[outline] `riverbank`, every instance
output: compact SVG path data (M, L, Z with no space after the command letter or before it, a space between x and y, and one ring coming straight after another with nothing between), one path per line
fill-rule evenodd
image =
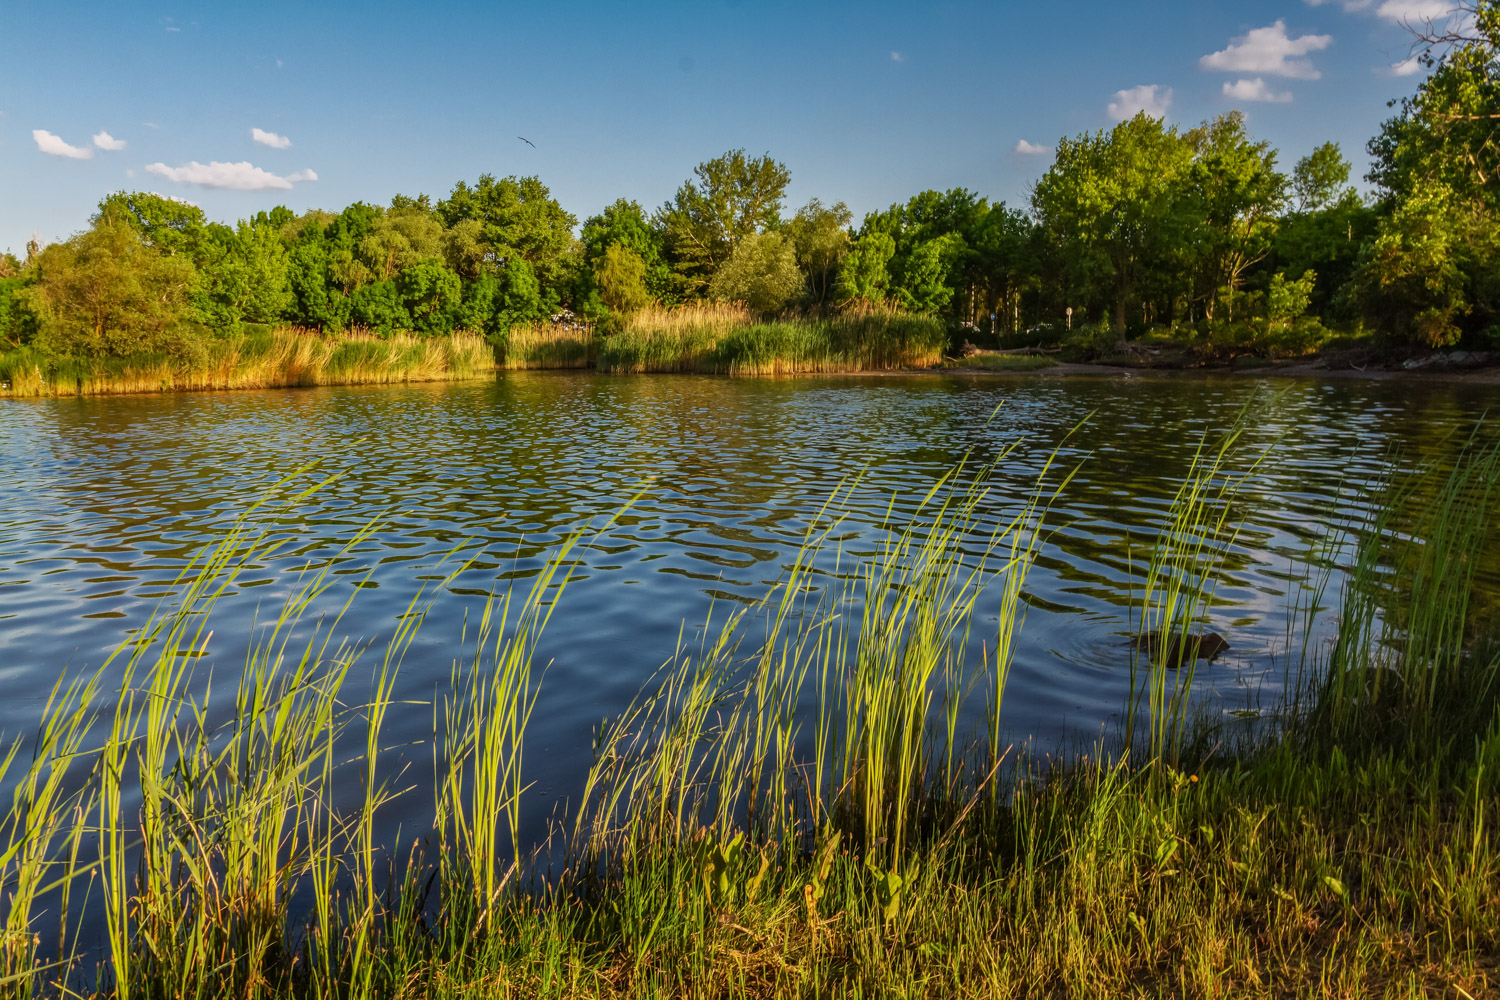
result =
M1060 360L1055 354L981 351L974 354L946 360L940 367L943 371L975 374L1002 372L1035 372L1053 375L1182 373L1246 377L1294 377L1347 378L1385 381L1396 380L1443 381L1485 385L1500 384L1500 353L1433 352L1427 355L1404 356L1383 361L1364 358L1362 364L1352 364L1341 355L1273 361L1257 359L1255 364L1211 363L1172 363L1152 359L1128 363L1120 357L1102 361ZM1456 361L1448 360L1456 353L1460 356Z
M594 367L602 373L676 372L741 375L894 371L932 367L941 361L948 337L943 323L938 319L887 310L874 310L825 318L795 318L764 321L742 306L711 303L667 309L648 308L633 315L620 329L603 334L572 324L547 324L511 329L499 350L502 368L518 369Z
M379 337L363 333L324 334L287 328L276 328L203 341L185 355L152 354L125 358L56 358L23 348L0 356L0 396L25 397L370 384L451 380L477 377L494 370L492 348L479 336L464 332L427 337L400 335Z
M608 336L577 323L549 323L513 328L494 346L475 334L376 336L360 332L328 334L284 328L261 330L205 342L187 356L148 355L121 359L53 358L24 348L0 356L0 397L31 397L444 381L480 378L498 370L594 369L605 374L654 372L740 375L982 373L1031 373L1055 376L1185 372L1260 377L1270 376L1450 381L1485 385L1500 384L1500 353L1443 352L1353 364L1342 355L1239 364L1191 362L1157 355L1088 361L1062 360L1054 353L986 351L945 358L946 333L939 320L883 311L834 318L760 321L738 306L712 305L642 312L623 329Z
M543 678L535 647L585 535L560 545L527 590L493 600L455 656L452 680L432 714L433 781L384 776L394 677L424 615L414 603L397 634L362 662L323 633L286 643L361 533L292 593L244 672L229 721L192 701L193 664L209 661L215 596L243 572L257 576L272 542L242 525L192 568L193 590L120 648L133 666L59 687L38 727L36 754L10 758L1 771L19 794L0 822L0 870L9 900L1 977L19 993L181 996L1326 996L1493 995L1500 982L1500 654L1468 602L1478 549L1492 543L1500 460L1483 449L1456 466L1395 480L1337 598L1342 628L1329 649L1288 636L1292 694L1253 729L1234 716L1191 717L1183 697L1207 665L1166 662L1168 642L1130 667L1139 680L1136 727L1058 765L1006 744L998 724L1026 585L1055 477L976 551L971 541L998 505L983 481L934 490L925 513L823 590L809 591L820 546L839 545L836 525L811 538L764 601L681 648L629 708L602 724L584 793L567 804L551 854L535 862L517 836L527 725ZM1229 550L1236 485L1250 482L1228 440L1193 466L1140 569L1142 630L1185 632L1207 606L1212 565ZM433 830L396 851L374 840L376 813L401 806L400 795L432 800ZM977 627L992 635L982 663L955 659L955 637ZM971 738L953 723L967 695L985 722ZM82 941L83 914L105 931Z
M493 344L469 332L424 337L408 334L377 336L360 332L332 334L281 328L197 341L181 355L155 354L124 358L56 358L25 348L0 355L0 396L24 397L436 381L472 378L497 370L595 368L603 373L682 372L742 375L892 371L931 367L941 360L947 336L941 320L881 310L824 319L796 318L764 322L740 306L713 304L639 311L623 328L606 335L577 322L553 322L513 328Z

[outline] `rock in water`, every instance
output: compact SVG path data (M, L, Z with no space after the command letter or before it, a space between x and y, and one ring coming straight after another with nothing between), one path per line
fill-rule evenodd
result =
M1165 651L1165 666L1174 669L1191 659L1201 659L1212 660L1230 647L1229 642L1217 632L1194 633L1181 634L1177 633L1152 632L1137 636L1133 641L1134 648L1154 659Z

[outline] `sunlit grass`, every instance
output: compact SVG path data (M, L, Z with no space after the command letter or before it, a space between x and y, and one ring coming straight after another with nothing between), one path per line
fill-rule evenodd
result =
M785 318L762 323L742 307L719 303L668 310L652 309L636 314L621 332L604 339L597 363L602 372L687 371L741 375L788 374L802 372L851 372L932 366L940 360L947 336L941 320L889 311L876 311L825 318Z
M977 369L1000 372L1027 372L1041 370L1055 366L1057 362L1054 358L1041 355L1011 355L988 353L983 353L944 362L944 367L959 369Z
M358 330L335 334L280 327L273 330L240 333L203 342L199 351L182 357L148 355L130 358L59 359L24 350L0 357L0 396L84 395L181 390L233 389L436 381L480 376L494 369L493 351L481 336L465 331L427 337L396 333L384 337Z
M597 351L597 343L593 330L589 328L575 328L555 323L537 323L529 325L512 327L505 336L501 350L500 367L507 369L556 368L584 368L591 364Z

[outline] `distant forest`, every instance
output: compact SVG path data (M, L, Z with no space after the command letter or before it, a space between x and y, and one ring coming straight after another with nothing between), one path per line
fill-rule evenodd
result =
M1428 40L1423 61L1429 75L1370 141L1369 197L1351 187L1351 166L1336 144L1326 143L1284 170L1276 150L1253 136L1238 111L1185 130L1142 114L1109 129L1062 139L1024 208L992 203L970 190L925 191L855 223L846 205L815 200L791 212L785 202L790 170L771 156L736 150L699 164L670 200L653 211L622 198L579 224L537 177L478 177L440 198L397 196L385 207L356 202L339 212L272 209L230 226L210 221L193 205L149 193L117 193L104 198L88 229L64 241L0 257L0 351L23 349L58 357L125 357L145 352L178 352L253 324L427 335L467 328L498 342L512 327L557 321L587 323L606 336L643 308L709 299L738 302L759 314L823 314L872 305L945 318L956 334L1019 343L1064 336L1115 344L1155 331L1203 341L1275 343L1288 353L1312 351L1336 333L1403 347L1500 346L1500 145L1500 13L1481 2L1463 35Z

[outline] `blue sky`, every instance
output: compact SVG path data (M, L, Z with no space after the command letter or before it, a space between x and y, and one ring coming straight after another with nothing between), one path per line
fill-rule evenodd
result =
M717 0L688 3L567 2L152 4L55 2L6 5L0 37L0 244L20 252L33 233L55 241L85 226L100 197L116 189L150 190L191 200L224 222L276 205L338 209L357 199L384 204L396 193L444 195L456 180L490 174L537 174L581 221L621 195L655 208L705 159L734 147L773 154L791 169L790 203L845 200L858 216L927 188L963 187L1019 205L1050 162L1047 151L1021 152L1018 143L1050 148L1060 136L1102 128L1140 105L1187 125L1236 107L1247 112L1252 133L1280 147L1285 167L1326 139L1337 140L1363 173L1365 142L1389 113L1386 101L1412 92L1420 76L1396 67L1407 57L1409 37L1398 22L1440 13L1445 0L1254 0L1225 4L1190 2L919 3Z

